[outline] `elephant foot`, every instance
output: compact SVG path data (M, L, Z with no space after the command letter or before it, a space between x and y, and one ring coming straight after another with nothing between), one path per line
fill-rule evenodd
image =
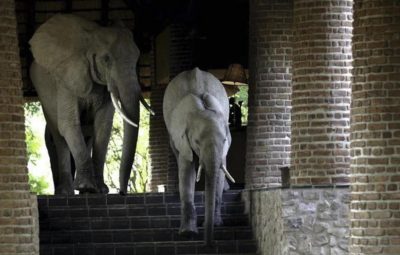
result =
M196 235L198 234L197 223L197 217L195 208L193 204L188 202L187 203L183 203L181 211L181 224L179 232L180 235L185 236L191 236Z
M101 185L97 184L97 188L101 194L108 194L109 191L110 193L110 190L109 190L107 185L104 183L100 184Z
M198 231L197 227L189 226L181 226L179 231L179 235L184 237L187 238L192 238L198 235Z
M74 191L71 185L60 185L55 188L55 194L58 195L74 195Z
M73 183L73 185L74 189L79 191L81 193L98 193L98 190L95 183L93 181L93 176L90 172L89 170L83 170L79 171L79 169L76 175L76 178Z
M221 226L223 225L223 221L221 216L215 216L214 219L214 226Z
M102 194L107 194L109 193L109 189L107 185L103 182L97 182L97 187L98 191Z
M220 216L215 215L214 218L214 226L223 226L223 221L221 216L219 215ZM204 228L205 226L205 220L202 225Z

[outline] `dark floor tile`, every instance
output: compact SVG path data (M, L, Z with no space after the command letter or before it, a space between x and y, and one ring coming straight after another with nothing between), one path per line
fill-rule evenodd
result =
M162 204L164 201L164 194L162 193L158 193L156 194L146 194L145 199L145 203L148 204Z
M107 204L109 205L118 204L124 205L126 201L125 202L126 197L124 196L122 196L118 194L110 194L106 196L107 200Z
M66 206L68 205L68 201L67 196L49 196L48 199L48 204L50 207L55 206Z
M150 216L166 215L166 210L165 206L149 206L147 210L147 214Z
M115 250L115 255L133 255L135 254L135 250L133 246L128 246L130 247L117 247Z
M144 204L144 200L145 200L143 195L131 195L126 197L126 204Z
M112 232L113 240L114 243L122 243L124 242L129 243L133 241L132 235L133 237L133 231L129 230L125 231L114 231Z
M53 255L69 255L73 254L73 247L71 246L67 247L54 247L53 251ZM41 253L40 253L41 255L43 254Z
M156 249L155 254L158 255L174 255L176 254L175 247L172 245L168 246L164 246L156 247Z
M150 245L140 246L136 246L135 249L136 255L155 255L155 247L154 249L153 245L149 244Z
M117 217L115 216L119 217L126 216L128 215L128 212L126 208L124 207L120 208L110 208L108 209L108 213L110 217Z

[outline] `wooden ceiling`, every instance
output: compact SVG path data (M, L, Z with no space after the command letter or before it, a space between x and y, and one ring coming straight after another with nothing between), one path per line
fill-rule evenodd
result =
M166 28L169 24L176 23L186 24L188 36L193 37L194 45L194 64L204 69L217 69L226 68L230 63L238 62L247 67L248 43L248 0L56 0L16 0L20 52L25 96L36 96L28 77L27 71L32 59L29 49L28 42L37 27L56 13L73 13L105 25L116 19L122 20L134 33L136 42L142 53L150 52L152 48L152 39ZM148 61L145 61L145 70L149 69ZM144 77L150 83L151 77ZM150 72L146 71L146 76Z

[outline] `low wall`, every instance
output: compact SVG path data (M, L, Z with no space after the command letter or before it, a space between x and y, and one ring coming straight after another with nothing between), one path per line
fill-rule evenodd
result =
M294 188L292 189L275 189L251 190L243 192L243 198L246 203L246 209L251 218L254 234L258 242L258 247L261 255L307 255L316 254L343 255L348 254L348 249L350 230L349 210L350 198L350 192L348 188Z

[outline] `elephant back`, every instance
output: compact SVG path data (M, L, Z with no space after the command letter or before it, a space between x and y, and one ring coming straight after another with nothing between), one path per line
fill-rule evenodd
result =
M54 70L62 62L78 52L82 52L87 48L87 44L90 42L89 37L91 32L99 28L97 24L74 15L68 14L57 14L48 20L38 28L29 42L31 46L31 50L36 62L48 70Z
M209 94L216 98L220 105L224 116L228 121L229 111L229 103L228 99L227 94L221 82L214 76L210 73L202 71L198 68L194 68L193 70L183 72L177 75L169 84L164 94L163 107L164 118L167 125L169 123L172 113L181 100L185 98L187 95L191 94L201 98L206 94Z

